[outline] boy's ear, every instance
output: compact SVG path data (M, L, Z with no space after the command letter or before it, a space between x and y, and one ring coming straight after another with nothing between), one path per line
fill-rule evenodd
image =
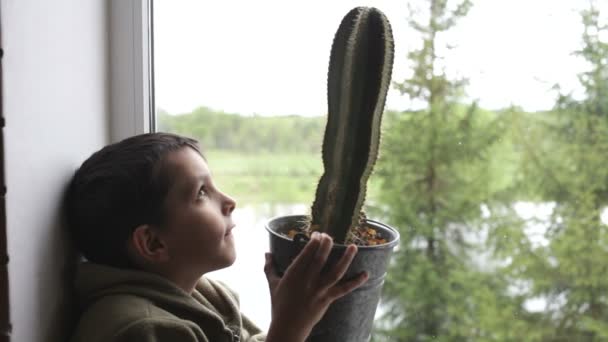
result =
M168 250L167 246L157 231L148 224L137 226L131 235L130 242L131 248L136 255L137 258L147 263L154 262L165 261L169 259Z

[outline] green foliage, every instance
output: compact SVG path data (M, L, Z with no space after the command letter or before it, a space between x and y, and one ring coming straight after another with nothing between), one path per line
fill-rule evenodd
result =
M521 301L508 293L509 279L494 271L498 267L487 254L482 236L502 227L514 215L508 204L510 189L515 182L516 170L506 162L510 159L518 159L506 142L509 137L505 116L480 110L475 103L466 106L457 103L467 80L450 80L437 66L436 42L439 35L453 27L458 19L466 14L470 6L468 1L461 2L452 13L448 10L447 1L430 0L428 23L421 23L412 18L409 23L422 36L422 47L407 54L413 66L413 76L396 85L408 97L427 103L426 109L414 112L405 112L389 115L376 177L382 180L380 199L389 222L400 230L402 241L388 274L384 301L388 310L384 325L389 326L378 332L390 341L503 341L513 337L512 326L523 322L517 319L513 325L502 323L501 318L513 320ZM505 159L494 158L500 152L505 153ZM482 211L484 207L490 212L484 216Z
M435 68L435 40L437 35L450 27L464 10L454 17L446 11L446 1L429 0L430 18L427 24L412 22L412 26L421 32L424 47L407 55L413 65L413 77L396 85L404 94L427 103L426 110L393 114L385 139L378 175L383 181L380 195L384 216L401 231L403 243L389 273L385 295L388 311L378 331L377 340L405 341L604 341L608 336L608 263L608 227L600 218L608 203L608 170L605 166L608 146L608 44L605 40L608 29L594 5L581 13L585 29L582 49L576 53L587 61L589 68L578 77L587 94L581 101L561 94L553 111L526 114L515 107L495 114L453 104L463 90L464 80L449 80ZM550 204L552 209L547 221L519 217L512 208L521 200ZM544 310L531 311L527 304L536 299L547 301ZM534 243L530 237L533 226L541 240ZM465 1L459 8L469 8Z
M586 92L584 100L576 100L567 95L560 95L555 110L540 117L531 117L524 119L526 126L533 128L527 135L522 132L522 125L518 125L519 138L516 146L522 150L521 168L525 174L524 186L542 200L555 204L545 235L548 243L534 249L527 247L526 253L517 255L505 271L512 277L526 281L531 285L530 295L547 298L554 303L544 313L544 319L531 324L530 329L546 331L543 341L600 341L606 339L608 328L608 279L604 276L608 270L608 227L601 220L601 214L608 204L608 169L604 166L608 152L608 104L606 95L608 91L608 44L600 39L608 32L608 26L599 22L599 12L590 1L591 7L581 13L585 29L583 37L583 49L576 53L588 62L588 70L582 73L579 78ZM515 255L522 246L513 246L505 252Z
M315 188L322 173L322 162L319 156L325 117L307 117L295 116L273 117L250 117L216 111L203 107L186 114L174 115L162 111L157 114L159 131L168 131L193 137L199 140L212 169L216 183L241 204L280 203L308 203L315 193ZM369 185L368 203L374 203L379 189L378 184L372 180ZM286 131L290 133L275 141L271 141L263 135L269 131ZM225 145L218 144L211 133L223 129L224 140L232 143ZM244 139L241 132L255 132Z
M270 117L260 116L244 116L217 111L201 106L190 113L178 115L171 115L161 110L157 115L157 123L160 131L168 131L193 137L199 140L204 149L213 149L252 152L257 153L278 152L320 153L320 149L325 117L311 117L289 116Z
M430 112L401 113L391 119L384 137L383 148L376 176L383 180L380 201L387 207L385 215L390 223L400 229L402 242L389 274L385 291L387 303L391 309L387 319L395 322L395 328L387 332L388 336L402 336L404 341L430 339L453 341L464 341L477 335L506 333L510 330L490 319L485 330L479 323L489 319L483 315L490 311L496 315L512 315L516 305L505 306L509 301L506 294L507 280L475 264L486 247L470 237L484 234L484 225L495 230L502 229L511 211L496 200L514 184L505 160L501 164L493 157L499 151L508 149L500 139L504 124L501 117L475 108L463 108L453 105L449 111L441 112L442 120L434 120ZM482 204L497 210L489 218L482 217Z
M313 197L316 183L322 172L322 165L319 156L325 117L284 116L280 117L244 116L217 111L201 106L190 113L174 115L161 111L157 114L157 123L160 131L168 131L196 138L200 143L209 162L217 184L241 204L270 203L306 203Z
M261 153L255 154L221 150L212 150L205 152L211 168L215 182L221 189L235 198L239 204L276 203L307 203L313 197L316 183L322 171L320 159L316 153L291 153L287 152L273 153Z

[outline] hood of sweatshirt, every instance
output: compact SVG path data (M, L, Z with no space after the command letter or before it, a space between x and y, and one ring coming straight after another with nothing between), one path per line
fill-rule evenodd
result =
M117 268L86 262L79 265L76 275L75 286L81 311L99 300L108 296L115 296L120 295L135 296L149 300L154 305L180 318L195 322L202 327L215 327L211 330L225 331L226 330L237 331L242 329L242 320L236 294L219 282L202 277L191 295L167 279L159 275L148 272Z

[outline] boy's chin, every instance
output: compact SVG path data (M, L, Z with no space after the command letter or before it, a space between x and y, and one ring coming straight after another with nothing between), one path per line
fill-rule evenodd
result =
M219 263L217 270L223 269L231 266L235 263L236 259L236 252L233 248L230 252L225 255L221 263L220 265Z
M233 250L233 251L229 259L229 263L226 267L232 266L235 263L237 255L236 256L236 251Z

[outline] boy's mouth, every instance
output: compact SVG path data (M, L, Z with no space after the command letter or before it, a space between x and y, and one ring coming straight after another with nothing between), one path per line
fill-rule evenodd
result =
M232 231L235 227L235 225L231 225L226 231L225 236L228 236L232 234Z

